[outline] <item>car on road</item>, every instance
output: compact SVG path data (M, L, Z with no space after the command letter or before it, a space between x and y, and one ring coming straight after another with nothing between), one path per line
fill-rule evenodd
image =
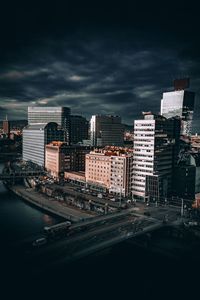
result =
M39 247L46 244L47 243L47 239L44 237L42 237L37 239L31 244L35 247Z
M127 237L132 236L134 234L131 232L129 232L125 235L127 235Z

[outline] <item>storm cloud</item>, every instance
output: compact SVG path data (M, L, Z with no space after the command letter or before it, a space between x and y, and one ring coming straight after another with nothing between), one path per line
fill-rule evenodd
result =
M112 11L108 8L106 14L103 9L97 10L80 7L76 10L65 5L66 14L63 13L62 7L48 7L46 11L43 6L39 11L35 8L31 11L25 10L18 12L18 22L16 22L17 10L9 12L10 22L1 38L2 45L0 63L0 119L7 112L10 119L26 118L28 105L69 106L73 114L81 114L89 118L92 114L103 113L120 115L125 123L132 124L135 119L141 117L141 112L147 110L158 112L163 92L172 89L173 78L188 75L191 79L191 89L197 93L196 102L196 111L199 106L200 62L198 50L200 46L196 43L195 36L196 27L195 10L191 11L183 7L174 15L170 7L166 8L166 13L171 12L170 24L167 15L163 15L162 9L153 7L144 9L136 7L131 17L128 7L124 10L116 9ZM183 19L186 15L189 22L186 28ZM198 111L195 118L199 118ZM148 12L151 12L151 19Z

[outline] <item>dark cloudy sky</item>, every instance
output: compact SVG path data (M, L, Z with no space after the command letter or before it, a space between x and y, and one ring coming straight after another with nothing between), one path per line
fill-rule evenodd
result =
M75 1L65 1L65 5L59 1L47 2L28 1L25 3L14 3L9 2L1 7L0 26L1 39L0 44L0 120L7 112L10 119L26 118L28 105L70 106L73 114L82 114L88 118L93 114L102 113L108 113L121 115L124 122L130 124L146 110L159 111L160 101L163 92L172 89L172 82L174 78L182 76L191 76L191 89L197 93L196 100L196 107L199 107L200 72L199 12L196 6L190 1L181 4L166 2L159 4L146 4L141 1L139 5L132 1L111 2L95 1L91 3L84 1Z

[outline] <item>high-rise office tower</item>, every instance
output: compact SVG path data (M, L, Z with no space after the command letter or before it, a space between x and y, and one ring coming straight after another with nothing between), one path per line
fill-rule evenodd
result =
M174 82L174 86L175 90L170 92L167 92L163 93L163 97L161 101L161 107L160 112L164 117L169 118L177 116L181 117L182 121L182 125L181 134L186 135L190 135L192 132L192 124L194 108L195 93L187 90L185 89L189 87L189 79L185 79L175 80Z
M65 140L69 145L70 143L70 108L66 107L41 107L37 106L39 107L28 107L28 124L43 123L55 122L56 123L60 126L61 126L64 131L65 135Z
M84 117L77 115L71 115L70 119L71 123L70 124L70 138L71 144L75 144L83 141L88 139L89 127L89 122Z
M91 145L96 146L123 146L123 141L124 127L122 123L121 125L121 117L117 116L105 115L93 115L90 121L90 133Z
M7 118L7 116L6 114L6 118L3 122L3 133L6 134L9 138L10 134L10 123Z
M39 123L31 124L24 128L23 131L23 160L27 161L29 160L41 166L45 166L45 145L46 145L53 141L63 141L64 139L64 130L58 128L58 124L53 122L49 122L51 123Z
M176 148L179 145L175 142L180 139L180 119L176 118L167 119L163 116L155 115L149 112L150 113L144 113L144 120L136 120L134 123L134 145L132 185L132 191L134 198L143 200L147 197L151 199L157 199L160 197L167 197L170 195L172 188L172 181L174 162L177 156Z

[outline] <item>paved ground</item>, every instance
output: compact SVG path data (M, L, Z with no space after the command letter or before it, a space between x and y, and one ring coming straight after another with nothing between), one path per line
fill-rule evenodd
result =
M105 220L104 224L100 223L84 230L76 232L73 234L65 238L49 244L43 247L36 249L30 249L26 254L28 264L30 260L33 261L40 261L41 264L38 268L36 265L36 270L40 269L41 267L45 269L53 264L56 264L70 261L76 259L100 249L107 247L131 237L139 234L144 231L153 230L155 226L159 226L156 221L151 219L149 220L143 217L135 216L131 214L129 215L121 215L120 219L115 219Z
M59 263L68 262L99 250L135 236L151 231L163 226L163 219L167 216L169 223L180 222L180 210L181 209L167 206L147 206L137 203L136 206L123 211L117 214L110 215L99 216L97 222L93 219L87 221L74 224L70 230L67 237L60 240L52 241L51 240L43 247L34 249L30 248L26 254L28 265L31 260L40 261L42 266L46 268L52 264ZM22 193L26 198L30 198L35 202L39 203L41 207L43 205L63 214L72 215L78 219L91 217L94 216L87 212L65 206L62 204L29 188L25 189L19 186L18 191ZM148 212L150 215L144 215L144 212ZM83 225L88 222L87 226ZM39 269L36 266L36 271Z
M66 185L59 188L61 188L67 193L78 196L83 199L87 200L87 201L91 200L95 202L97 202L103 205L108 204L109 204L110 207L119 208L120 206L121 205L117 202L112 201L108 198L106 199L105 197L101 198L96 197L98 196L94 196L91 194L89 194L77 191L77 187L69 184L64 184ZM55 187L57 187L56 185Z
M81 210L77 208L72 208L61 203L57 201L53 198L50 198L37 192L30 188L25 188L22 186L16 186L13 188L19 192L17 193L20 193L22 197L25 197L27 201L29 200L33 201L37 206L37 204L41 207L45 209L50 210L56 214L75 221L80 221L81 219L85 219L94 217L95 215L89 212L86 212Z

